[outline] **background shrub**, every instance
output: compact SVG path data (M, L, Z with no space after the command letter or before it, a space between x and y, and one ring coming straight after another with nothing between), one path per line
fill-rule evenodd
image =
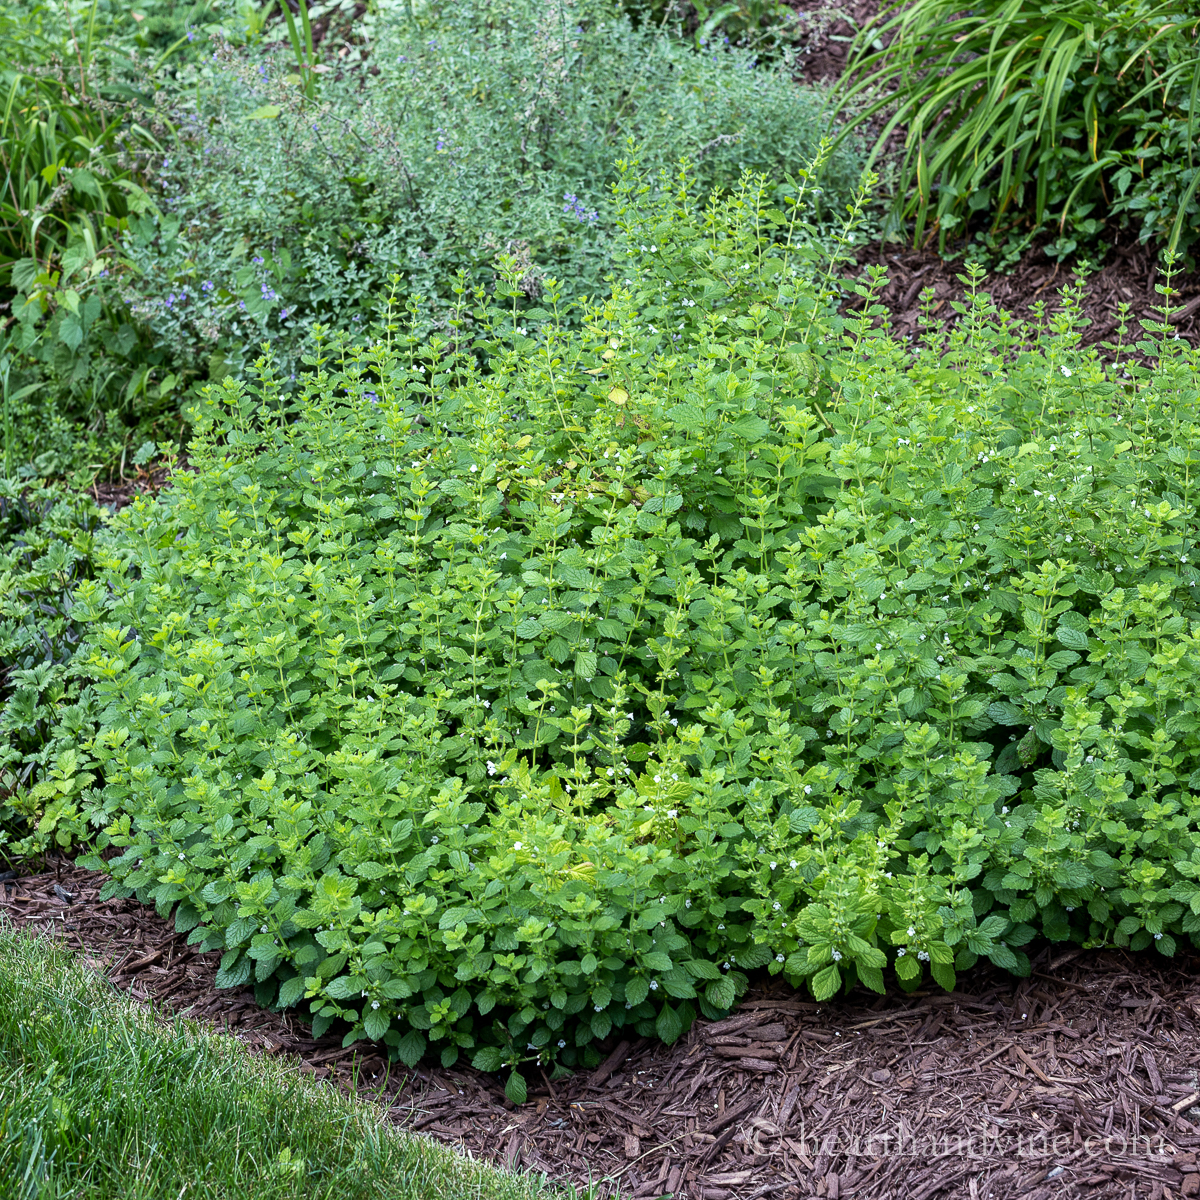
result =
M77 592L101 727L91 748L107 783L88 811L118 854L107 891L152 901L205 949L222 948L221 983L255 982L260 1002L310 1003L318 1031L338 1019L412 1063L431 1043L449 1064L465 1049L481 1067L595 1061L590 1043L621 1027L674 1040L697 1013L724 1013L763 965L825 998L856 982L881 990L885 966L909 989L928 971L944 987L980 956L1022 974L1031 938L1173 948L1200 927L1200 820L1189 789L1197 761L1194 465L1200 460L1195 352L1168 338L1143 345L1161 361L1114 376L1078 343L1077 298L1032 352L979 296L947 342L912 349L833 313L826 264L796 217L796 193L750 182L700 216L686 184L624 187L631 279L572 328L555 317L553 284L541 317L465 299L453 322L489 338L490 363L395 329L382 341L321 348L289 404L264 360L254 390L231 380L193 415L192 474L123 514L99 555L104 574ZM520 300L519 269L508 261L501 300Z
M130 265L118 282L131 311L188 375L240 373L269 336L282 371L293 373L299 346L314 322L366 328L395 273L404 292L424 295L430 316L443 318L459 271L471 286L492 282L495 255L507 251L521 261L526 307L536 306L543 277L556 276L566 299L605 293L617 233L612 199L613 161L632 139L650 170L689 156L702 187L732 184L744 166L780 176L812 158L822 123L820 94L794 85L785 72L756 66L750 53L731 49L704 55L654 29L634 29L614 7L598 0L471 0L434 9L418 23L396 14L379 19L363 67L322 75L316 104L307 98L291 53L219 54L174 98L171 116L183 137L156 166L161 208L133 223L125 248ZM829 213L840 211L858 181L858 152L848 144L824 169Z
M1047 252L1062 259L1110 227L1135 229L1140 238L1190 246L1200 230L1200 165L1194 152L1200 119L1200 20L1194 6L1169 0L1064 0L1048 5L1012 0L987 0L965 11L952 0L919 0L860 33L848 70L843 103L864 100L849 127L887 113L876 150L899 128L905 131L905 149L892 213L897 221L914 215L917 239L928 224L941 240L964 233L973 215L990 222L992 231L1015 227L1030 235L1057 224L1059 234Z

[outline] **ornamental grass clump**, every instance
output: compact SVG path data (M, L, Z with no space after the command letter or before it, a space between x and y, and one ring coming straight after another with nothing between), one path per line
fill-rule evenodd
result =
M106 784L91 800L113 893L151 901L205 950L222 950L221 985L255 984L260 1002L309 1010L318 1034L334 1023L412 1063L427 1049L512 1071L509 1095L523 1097L520 1063L565 1069L597 1060L595 1044L616 1030L676 1039L697 1014L723 1015L763 967L827 1000L841 988L952 984L981 957L1022 975L1034 937L1160 949L1200 928L1200 811L1190 793L1200 761L1196 572L1197 362L1191 349L1165 336L1140 343L1157 365L1108 368L1080 345L1077 294L1033 347L977 293L950 336L909 348L871 326L883 272L868 273L866 318L839 318L828 283L835 267L805 233L803 188L752 180L698 212L685 178L640 184L627 175L618 198L631 252L620 283L568 328L549 284L541 311L506 310L519 286L510 263L491 298L462 292L449 332L421 339L398 316L374 341L322 340L294 399L285 398L265 356L253 388L230 380L194 411L190 464L169 489L124 511L100 551L101 575L76 593L101 725L89 750Z

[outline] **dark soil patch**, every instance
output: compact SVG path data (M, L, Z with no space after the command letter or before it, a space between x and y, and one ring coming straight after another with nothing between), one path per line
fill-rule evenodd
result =
M1082 332L1083 345L1099 347L1104 358L1115 358L1117 342L1128 348L1146 336L1142 321L1161 322L1166 298L1155 289L1166 283L1154 249L1129 238L1120 240L1101 269L1083 279L1082 316L1088 321ZM877 263L887 266L889 281L880 299L889 311L892 330L900 336L913 336L921 329L922 303L927 290L931 293L934 319L945 331L959 319L955 304L966 299L965 263L945 260L932 251L874 243L858 252L859 267ZM997 306L1034 330L1039 326L1034 306L1044 303L1043 322L1061 308L1061 288L1081 282L1074 268L1051 261L1038 249L1027 251L1010 274L991 274L981 283L981 291L991 296ZM1177 294L1170 300L1170 323L1175 333L1194 345L1200 344L1200 271L1174 276L1171 285ZM1129 305L1125 335L1119 339L1120 304ZM1122 360L1143 355L1123 354Z
M1041 1200L1079 1198L1172 1200L1200 1195L1200 960L1046 948L1035 957L1033 977L1022 981L989 969L974 970L955 993L863 994L820 1006L776 981L761 979L733 1016L719 1023L700 1022L672 1048L639 1039L611 1044L605 1064L556 1084L530 1076L530 1102L515 1110L495 1079L467 1068L403 1067L388 1063L368 1044L344 1050L337 1038L312 1039L300 1019L259 1009L250 990L215 990L218 954L200 955L166 922L132 900L97 901L103 877L63 862L57 870L0 884L0 904L16 924L61 938L133 997L222 1026L262 1053L295 1055L303 1069L375 1100L390 1120L498 1162L534 1169L581 1186L599 1181L596 1197L750 1200L760 1197L877 1200Z
M796 14L798 24L791 38L799 52L795 66L797 79L810 84L831 83L839 79L845 70L850 44L856 33L878 14L883 5L877 0L846 0L840 3L835 0L787 0L788 7Z

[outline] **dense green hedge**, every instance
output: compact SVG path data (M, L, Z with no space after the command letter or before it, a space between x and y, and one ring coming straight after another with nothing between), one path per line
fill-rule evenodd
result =
M324 343L290 404L264 361L254 389L230 382L195 413L190 465L156 501L132 505L102 550L103 576L77 593L102 724L92 748L108 786L93 802L116 892L153 902L204 948L222 948L221 984L256 982L261 1001L310 1005L319 1030L339 1018L411 1063L431 1043L448 1063L467 1048L480 1066L587 1062L592 1042L621 1027L673 1040L697 1013L724 1013L764 965L824 997L857 982L880 990L886 968L914 988L927 968L944 987L980 956L1022 974L1033 937L1172 949L1200 925L1200 815L1187 782L1199 765L1194 478L1200 455L1195 352L1168 337L1142 344L1158 366L1108 369L1080 347L1074 307L1029 351L977 296L948 342L909 347L833 315L826 264L780 193L750 183L700 217L684 187L625 188L630 276L572 332L547 308L518 316L466 295L452 325L486 340L489 372L447 340L419 341L396 328L372 344ZM517 268L509 266L499 302L515 301Z

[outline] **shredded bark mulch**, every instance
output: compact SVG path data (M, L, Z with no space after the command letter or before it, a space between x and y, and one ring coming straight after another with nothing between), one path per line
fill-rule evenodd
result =
M260 1053L293 1057L302 1069L376 1101L390 1120L500 1163L595 1187L597 1197L751 1200L760 1197L877 1200L1047 1200L1065 1197L1164 1200L1200 1196L1200 960L1047 947L1034 957L1034 974L1023 981L983 967L966 974L956 992L863 993L819 1006L764 974L731 1018L699 1023L673 1047L637 1039L608 1042L603 1065L554 1084L530 1072L530 1101L518 1109L505 1099L499 1081L469 1069L391 1065L367 1042L345 1050L336 1036L312 1040L302 1019L258 1008L249 990L218 991L213 984L219 955L200 955L151 910L129 900L97 901L104 877L61 860L54 871L0 882L0 907L18 925L60 938L134 998L226 1028Z
M1002 310L1034 329L1040 324L1034 305L1045 304L1040 321L1043 326L1061 307L1061 288L1083 282L1082 315L1088 323L1082 331L1083 346L1098 345L1105 358L1116 358L1115 345L1125 347L1121 360L1144 357L1131 348L1147 335L1140 322L1162 322L1164 305L1169 307L1168 323L1176 334L1193 344L1200 343L1200 272L1179 273L1170 282L1177 295L1168 301L1156 288L1167 283L1154 249L1126 236L1116 243L1099 269L1082 280L1074 266L1054 262L1039 249L1027 251L1010 274L990 273L979 286ZM943 260L933 249L915 249L908 245L872 243L857 254L860 265L881 264L887 268L889 281L880 298L889 312L892 330L899 336L913 337L921 327L924 292L932 290L932 318L946 328L960 319L955 304L967 298L964 261ZM1121 304L1127 305L1126 333L1120 336ZM848 308L862 306L857 298Z

